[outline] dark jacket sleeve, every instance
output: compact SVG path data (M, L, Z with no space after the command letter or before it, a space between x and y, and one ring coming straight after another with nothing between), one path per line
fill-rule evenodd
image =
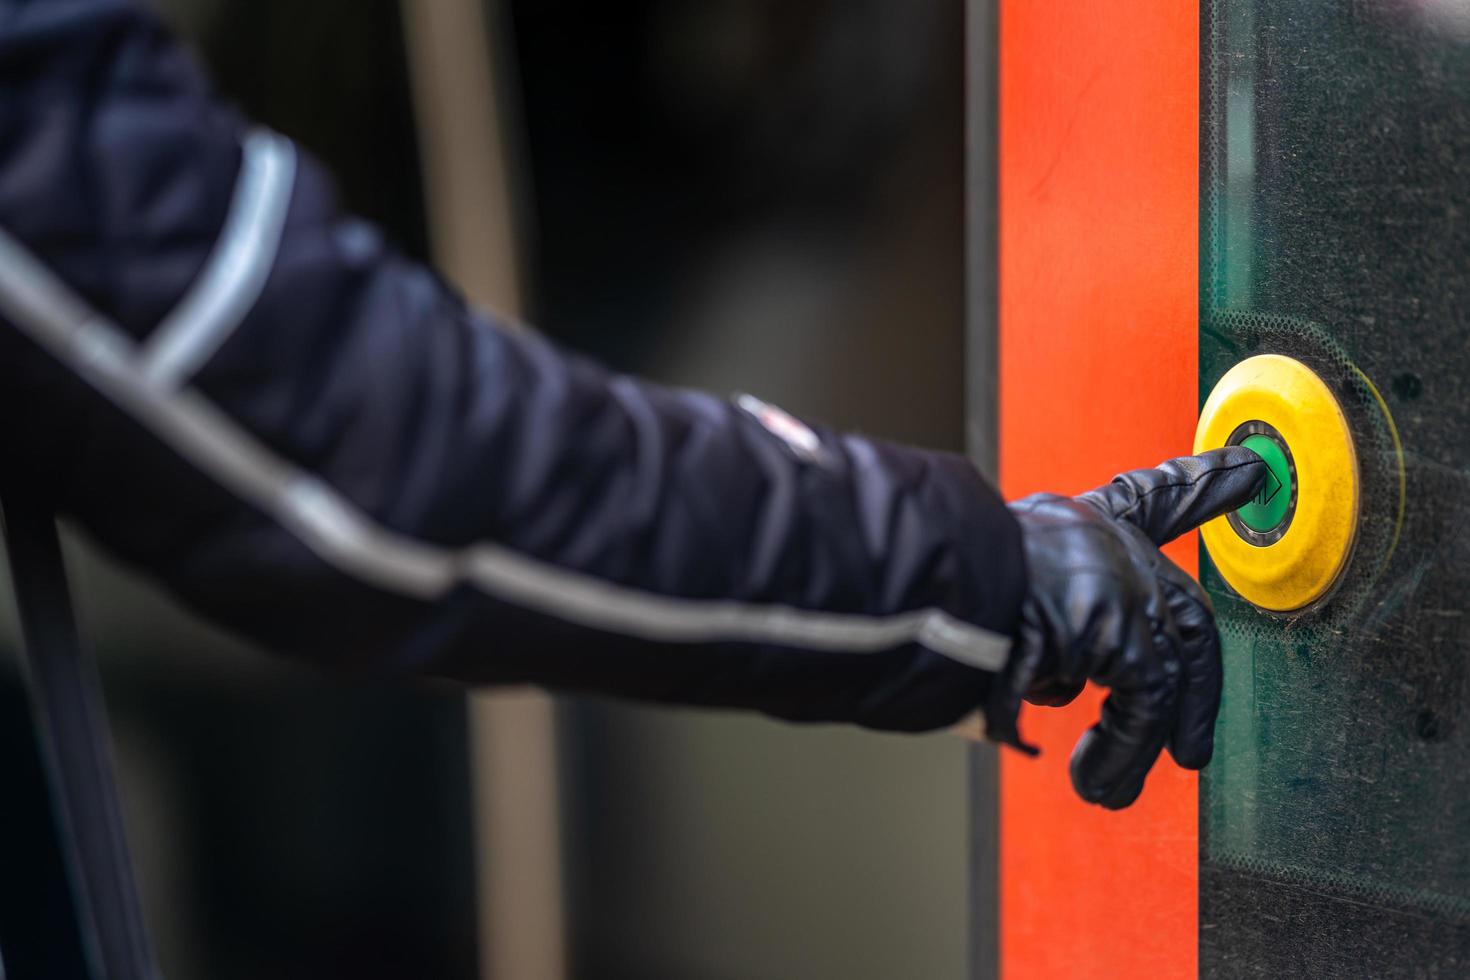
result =
M4 478L43 493L98 541L216 621L279 652L321 661L486 683L525 683L679 703L749 707L787 719L848 721L886 729L934 729L984 707L995 735L1012 738L1016 701L1003 677L1025 580L1017 526L996 494L964 459L813 428L751 398L727 402L615 375L466 306L434 274L394 253L371 226L340 213L324 174L285 138L254 129L216 100L189 57L146 11L126 0L49 0L0 6L0 396Z

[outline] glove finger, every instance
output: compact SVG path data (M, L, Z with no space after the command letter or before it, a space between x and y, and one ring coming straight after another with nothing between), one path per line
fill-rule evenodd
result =
M1178 765L1188 769L1201 769L1209 763L1213 753L1215 723L1218 716L1223 680L1220 641L1209 600L1197 583L1174 564L1164 558L1165 566L1161 572L1173 619L1180 638L1179 655L1181 674L1178 715L1167 747Z
M1138 527L1158 547L1189 530L1246 504L1258 489L1267 472L1266 464L1256 453L1243 447L1226 447L1199 455L1172 459L1154 468L1137 470L1117 476L1111 483L1077 497L1100 509L1105 514Z
M1020 659L1019 676L1023 700L1039 706L1059 707L1070 703L1086 687L1087 663L1065 653L1076 648L1076 638L1071 635L1072 623L1066 612L1068 598L1043 590L1031 597L1023 608L1019 645L1026 654ZM1067 587L1076 589L1079 579L1073 575ZM1064 503L1075 507L1069 499Z
M1103 707L1099 722L1083 735L1073 752L1070 770L1075 791L1085 800L1114 810L1129 806L1141 792L1144 781L1172 731L1177 712L1179 667L1171 648L1178 641L1171 628L1155 631L1146 615L1134 615L1129 628L1126 649L1119 654L1121 676L1097 678L1113 688Z

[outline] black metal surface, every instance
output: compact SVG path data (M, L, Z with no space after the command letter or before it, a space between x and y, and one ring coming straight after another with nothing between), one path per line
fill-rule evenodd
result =
M998 457L998 81L999 4L988 0L966 0L965 107L966 149L966 442L969 455L991 480L997 479ZM999 974L999 762L994 745L978 744L972 748L969 768L970 852L970 980L990 980Z
M1200 935L1201 976L1222 978L1349 977L1397 978L1402 977L1460 978L1470 973L1462 929L1452 921L1426 914L1412 903L1398 903L1380 896L1356 894L1350 890L1331 890L1273 875L1206 865L1201 871L1201 919L1206 925Z
M1288 0L1208 0L1202 6L1202 210L1201 385L1206 393L1230 365L1251 354L1277 352L1302 360L1324 377L1347 413L1359 457L1362 515L1353 557L1336 592L1304 614L1271 617L1233 595L1205 561L1201 574L1220 612L1227 684L1214 762L1203 776L1201 807L1201 973L1208 976L1461 976L1470 962L1470 724L1470 613L1470 279L1470 9L1458 3Z
M7 487L3 495L5 538L24 637L26 677L72 888L82 946L94 980L150 980L157 976L128 852L110 753L110 743L95 664L83 647L76 626L53 514L24 493Z

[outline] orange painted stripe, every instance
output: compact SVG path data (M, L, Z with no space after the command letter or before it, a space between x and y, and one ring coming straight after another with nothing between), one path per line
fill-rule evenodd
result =
M1003 489L1013 497L1040 490L1076 493L1119 472L1189 451L1197 408L1198 5L1190 0L1093 0L1061 3L1003 0L1000 15L1000 470ZM1198 881L1197 777L1163 760L1134 808L1115 814L1079 803L1070 787L1066 763L1077 736L1097 718L1101 694L1092 689L1067 710L1027 708L1022 731L1044 749L1039 761L1004 752L1001 773L1001 963L1004 978L1171 978L1197 975ZM1195 572L1198 546L1193 535L1169 549L1174 560Z

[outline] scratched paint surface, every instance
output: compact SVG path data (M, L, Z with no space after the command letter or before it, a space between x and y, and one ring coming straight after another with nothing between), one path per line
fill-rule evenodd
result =
M1470 611L1470 166L1470 7L1431 0L1324 4L1310 0L1216 0L1205 9L1200 395L1239 358L1269 350L1290 354L1316 367L1340 395L1357 441L1365 501L1357 548L1341 588L1320 609L1290 619L1263 615L1232 595L1206 563L1202 575L1216 602L1224 633L1227 684L1216 760L1203 778L1200 963L1203 975L1470 975Z
M1198 12L1195 3L1119 0L1096 3L1050 3L1010 0L1000 10L1000 469L1003 488L1012 497L1036 491L1077 492L1104 482L1123 469L1148 465L1190 450L1197 405ZM1022 720L1023 733L1043 747L1040 759L1002 754L1000 881L1002 975L1008 978L1190 977L1196 973L1197 779L1164 760L1151 775L1141 801L1126 812L1112 813L1078 802L1068 781L1067 760L1078 735L1097 718L1101 694L1091 689L1067 709L1028 709ZM1194 535L1170 550L1182 565L1195 568Z

